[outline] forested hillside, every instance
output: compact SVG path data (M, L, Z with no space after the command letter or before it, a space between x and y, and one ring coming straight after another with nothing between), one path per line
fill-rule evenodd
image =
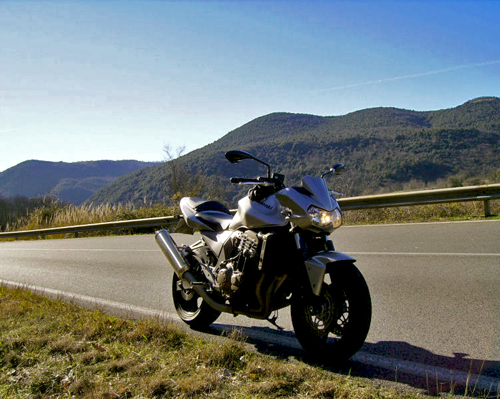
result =
M30 160L17 165L0 173L0 197L8 198L18 196L30 198L41 196L49 196L64 201L79 204L89 198L94 192L103 187L110 184L117 178L142 168L154 165L154 163L148 163L130 160L124 161L100 161L78 162L73 163Z
M275 171L287 175L287 184L298 184L303 174L318 175L339 161L346 165L346 172L336 184L349 195L354 195L437 186L451 186L500 181L500 98L486 97L469 101L455 108L436 111L421 112L392 108L375 108L355 112L342 116L325 117L301 114L275 113L258 118L229 133L216 142L188 154L177 161L189 172L189 176L201 176L204 186L196 195L224 198L233 207L238 188L230 185L228 179L232 176L254 176L266 172L262 165L248 161L234 166L225 160L224 152L234 149L246 150L271 164ZM168 182L170 170L168 163L127 174L94 194L89 201L96 203L137 202L170 202L172 194Z

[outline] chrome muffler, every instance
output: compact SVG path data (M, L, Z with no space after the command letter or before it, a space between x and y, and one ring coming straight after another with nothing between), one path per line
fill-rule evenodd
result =
M171 236L167 230L163 229L156 232L155 238L157 243L165 256L171 265L174 271L181 280L186 281L195 292L211 307L221 312L229 313L233 313L232 307L218 302L211 298L205 289L203 283L199 282L189 271L189 265L185 260Z
M182 279L184 274L189 268L189 266L182 255L179 251L176 245L168 231L163 229L156 232L156 241L159 246L171 265L178 277Z

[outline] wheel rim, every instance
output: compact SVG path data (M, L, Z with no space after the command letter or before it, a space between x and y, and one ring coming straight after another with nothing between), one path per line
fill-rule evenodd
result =
M329 289L325 289L319 301L313 305L308 306L305 308L306 316L306 320L310 327L318 337L325 341L326 341L331 333L334 338L340 339L343 335L345 329L348 323L349 317L349 304L342 294L341 297L334 297Z
M178 313L180 317L184 320L191 320L195 318L200 311L203 300L194 290L190 289L184 289L180 283L178 278L174 278L173 291L173 297L175 306Z

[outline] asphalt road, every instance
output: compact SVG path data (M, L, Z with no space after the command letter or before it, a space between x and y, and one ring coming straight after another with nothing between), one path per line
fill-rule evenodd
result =
M500 221L490 221L342 227L332 235L336 249L354 256L370 287L374 311L371 329L365 345L354 360L373 368L385 369L388 374L387 379L404 379L403 374L412 370L428 385L428 374L443 374L452 368L456 380L460 374L481 374L485 385L500 381ZM170 296L171 272L152 235L137 236L8 242L0 242L0 280L44 288L60 294L130 311L155 311L175 318ZM288 311L282 311L277 323L286 328L280 333L267 322L225 315L217 320L214 332L233 326L242 326L244 331L257 346L271 348L275 345L300 348L293 335ZM178 235L175 241L189 243L194 237ZM416 378L407 376L410 384Z

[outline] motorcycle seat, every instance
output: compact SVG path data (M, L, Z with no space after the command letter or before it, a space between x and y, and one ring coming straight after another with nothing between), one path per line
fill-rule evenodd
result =
M197 212L214 211L221 212L231 216L231 211L221 203L217 201L210 200L206 200L201 198L193 197L187 197L182 199L182 203L183 202L192 209Z
M220 232L228 228L233 217L230 211L221 202L194 197L185 197L180 201L181 210L187 219L186 221L189 227L196 229L203 229L205 226L214 231ZM201 225L196 223L195 219L202 223Z
M233 217L229 212L229 214L219 211L210 210L206 210L196 214L196 218L203 222L206 225L216 232L220 232L227 229L232 221Z

